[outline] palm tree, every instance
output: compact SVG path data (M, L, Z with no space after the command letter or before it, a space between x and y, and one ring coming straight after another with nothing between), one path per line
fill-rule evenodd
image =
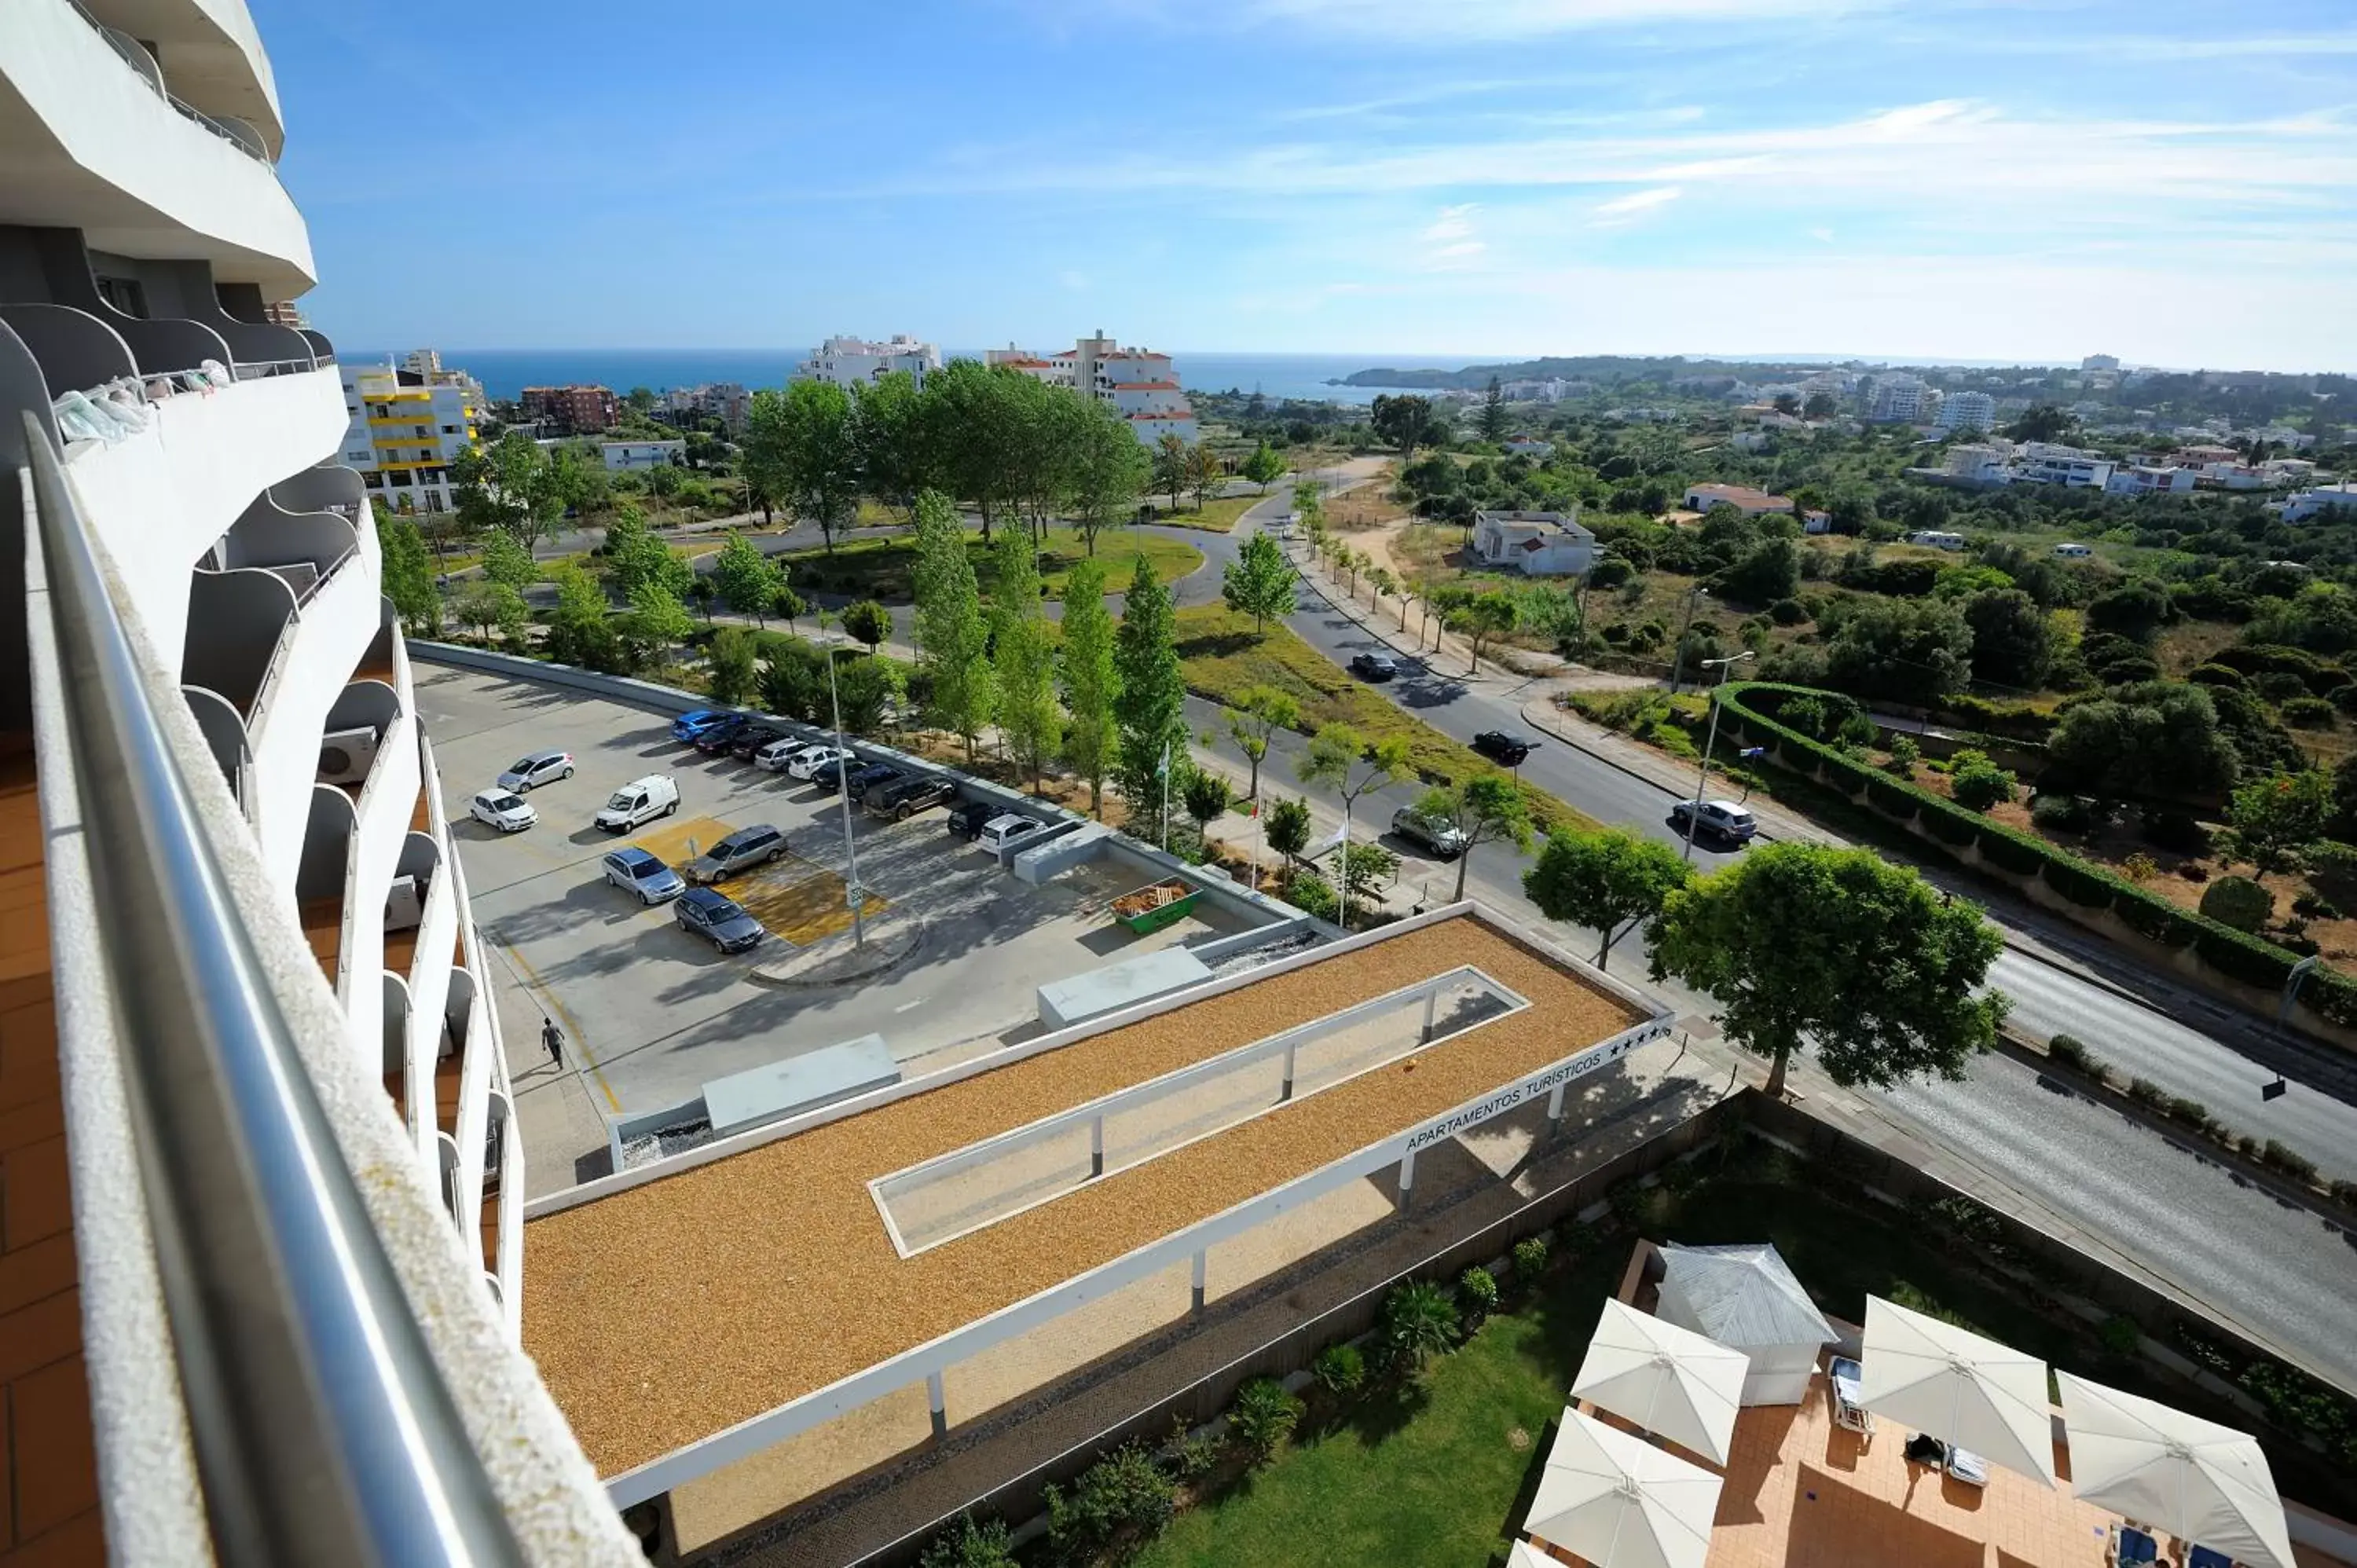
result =
M1383 1312L1383 1339L1394 1362L1411 1381L1420 1381L1432 1362L1453 1348L1459 1335L1458 1313L1452 1300L1441 1285L1429 1282L1414 1282L1396 1286L1385 1300Z

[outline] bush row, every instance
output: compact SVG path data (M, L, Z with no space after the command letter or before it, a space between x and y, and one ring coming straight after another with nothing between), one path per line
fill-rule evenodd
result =
M1723 722L1747 744L1770 748L1782 766L1822 776L1854 798L1862 796L1880 814L1900 824L1920 824L1932 838L1955 847L1973 845L1986 862L2016 876L2036 875L2073 905L2092 911L2111 910L2138 934L2175 948L2190 948L2221 973L2240 983L2276 991L2284 985L2298 957L2281 947L2179 907L2042 839L1970 811L1930 789L1894 778L1779 722L1772 714L1787 699L1825 696L1809 688L1767 682L1738 682L1718 689ZM2330 971L2310 974L2301 998L2332 1024L2357 1027L2357 983Z

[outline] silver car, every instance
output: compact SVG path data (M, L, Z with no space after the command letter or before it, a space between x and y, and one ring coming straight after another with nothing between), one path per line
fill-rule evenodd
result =
M738 871L777 860L786 853L786 841L780 831L770 824L757 824L737 829L713 844L709 849L689 860L681 870L690 884L711 885Z
M541 785L571 777L576 770L573 754L561 749L547 749L528 754L497 777L497 782L501 788L521 793L528 791Z
M1444 859L1453 858L1462 854L1466 847L1465 835L1454 822L1421 812L1411 807L1401 807L1393 816L1391 826L1394 833Z

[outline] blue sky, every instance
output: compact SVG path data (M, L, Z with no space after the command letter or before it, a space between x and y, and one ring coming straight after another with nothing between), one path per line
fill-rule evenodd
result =
M306 305L321 328L348 341L503 347L801 347L829 332L914 332L951 347L1060 344L1093 328L1169 349L1367 353L1814 352L1902 357L2066 359L2098 350L2161 364L2357 371L2357 5L2339 0L712 0L666 5L564 0L249 0L274 61L290 135L282 176L308 218L323 282Z

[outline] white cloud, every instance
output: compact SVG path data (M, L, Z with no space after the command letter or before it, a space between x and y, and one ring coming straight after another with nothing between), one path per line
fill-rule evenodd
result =
M1438 219L1422 231L1422 239L1437 242L1464 239L1474 231L1469 216L1479 209L1479 202L1442 207Z
M1595 226L1617 226L1627 222L1641 215L1676 201L1684 194L1682 187L1663 186L1638 191L1603 202L1592 209L1597 221Z

